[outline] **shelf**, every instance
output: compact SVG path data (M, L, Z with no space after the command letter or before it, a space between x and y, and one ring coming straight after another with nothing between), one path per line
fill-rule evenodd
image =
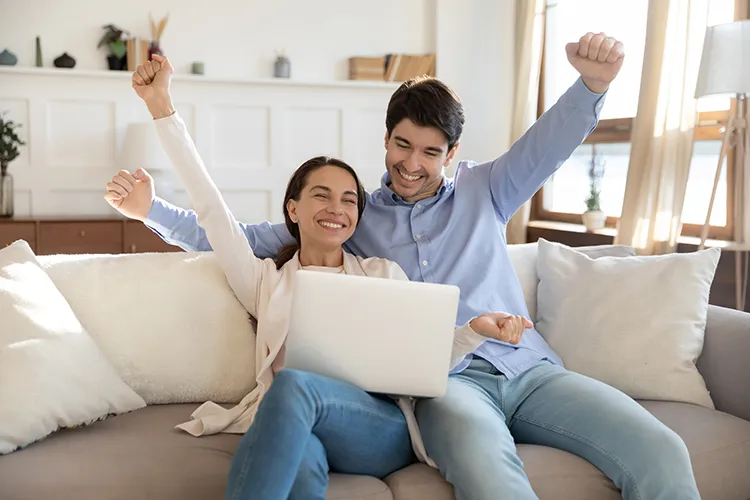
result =
M353 80L310 81L275 78L224 78L201 75L185 74L176 73L172 78L176 81L183 81L199 83L212 83L246 85L267 86L286 86L333 88L378 89L396 90L401 82L389 82ZM76 77L110 79L131 79L131 73L127 71L93 70L27 67L21 66L0 66L0 74L60 77Z

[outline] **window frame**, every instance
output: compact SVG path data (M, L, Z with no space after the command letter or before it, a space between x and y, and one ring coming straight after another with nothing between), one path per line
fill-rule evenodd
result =
M634 117L600 120L596 128L585 140L583 144L622 143L630 143ZM729 110L709 111L699 112L695 130L695 141L714 140L723 140L723 135L730 113L735 113L736 99L731 99ZM727 218L725 226L710 226L708 238L728 240L732 238L734 226L734 183L735 161L734 148L730 148L726 156L727 200ZM547 210L544 206L544 185L531 199L530 219L536 221L551 221L575 224L582 224L581 214L558 212ZM544 21L541 48L542 52L538 95L537 118L541 117L545 108L544 104L546 41L546 20ZM735 20L746 19L750 10L750 0L735 0ZM704 224L683 224L681 235L699 237ZM607 216L605 227L615 228L620 217Z

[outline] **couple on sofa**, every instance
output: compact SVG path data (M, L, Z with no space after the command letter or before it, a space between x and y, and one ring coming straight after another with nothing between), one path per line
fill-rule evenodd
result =
M236 222L208 174L183 123L173 109L168 89L173 69L166 58L156 56L133 74L133 87L149 108L164 146L191 197L196 212L187 212L155 198L151 179L145 171L121 172L107 184L106 200L126 216L142 220L167 241L190 250L213 250L236 296L257 320L257 387L234 408L226 410L211 403L204 404L182 428L192 434L247 431L232 462L226 498L324 499L329 471L385 477L417 458L438 468L454 487L456 499L536 498L515 450L515 442L550 446L576 454L602 470L629 499L699 499L687 449L681 439L628 396L604 384L565 370L561 361L529 322L522 291L508 257L504 235L508 220L559 167L596 126L606 90L623 65L622 44L603 34L588 34L566 47L568 58L581 77L506 154L487 164L460 163L452 180L442 174L455 155L464 122L462 105L454 93L437 79L421 78L404 83L391 97L386 116L386 169L380 190L366 194L351 166L326 156L308 160L291 177L284 200L285 224L249 226ZM445 397L415 401L395 400L312 374L282 369L292 278L301 269L454 284L462 289L448 389ZM626 440L622 427L638 431L641 441Z

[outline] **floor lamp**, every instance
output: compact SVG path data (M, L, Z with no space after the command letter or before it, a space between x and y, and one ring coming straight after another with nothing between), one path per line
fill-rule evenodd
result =
M750 93L750 19L707 27L695 94L696 98L713 95L728 95L736 98L735 113L731 113L725 130L705 222L702 229L699 248L705 248L711 216L723 165L729 148L735 147L736 167L742 170L736 178L742 180L742 185L738 186L742 197L734 201L744 208L741 218L740 240L728 248L736 252L735 285L737 308L744 311L748 281L748 254L750 254L750 220L750 152L750 143L746 118L747 114L747 97Z

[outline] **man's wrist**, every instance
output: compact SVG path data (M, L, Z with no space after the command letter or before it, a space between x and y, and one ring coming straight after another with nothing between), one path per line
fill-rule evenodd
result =
M168 95L159 96L145 102L154 120L167 117L175 113L175 110L171 101L171 97Z
M604 94L608 89L609 85L610 84L594 80L587 79L586 77L582 77L583 82L590 92L597 94Z

